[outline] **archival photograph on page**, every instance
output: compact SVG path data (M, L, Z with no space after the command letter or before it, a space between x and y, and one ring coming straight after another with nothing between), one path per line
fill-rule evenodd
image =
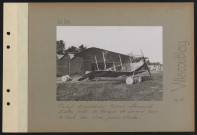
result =
M162 26L57 26L56 29L57 38L56 47L56 69L57 85L56 100L59 101L162 101L163 95L163 62L162 33Z
M28 132L35 132L133 132L180 131L194 131L194 125L194 36L193 3L29 3L28 8Z

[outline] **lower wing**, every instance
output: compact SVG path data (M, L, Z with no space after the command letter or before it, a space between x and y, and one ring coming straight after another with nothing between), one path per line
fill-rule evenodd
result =
M135 71L135 72L134 74L134 71L130 72L115 71L93 71L89 73L82 76L79 80L79 81L90 77L117 77L125 75L128 76L135 74L137 74L144 72L145 72L145 70L141 70L139 71Z

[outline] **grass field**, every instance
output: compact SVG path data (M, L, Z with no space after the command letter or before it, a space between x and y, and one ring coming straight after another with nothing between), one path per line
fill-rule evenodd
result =
M154 71L151 78L146 72L142 74L141 73L142 79L143 81L140 83L136 83L131 85L127 85L124 78L123 77L115 78L117 79L112 79L102 78L91 81L70 82L62 83L57 83L57 101L160 101L162 100L163 92L163 75L162 71Z

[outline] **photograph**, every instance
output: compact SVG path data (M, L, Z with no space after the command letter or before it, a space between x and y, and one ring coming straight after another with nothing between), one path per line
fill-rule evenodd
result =
M56 84L57 82L56 97L56 101L162 101L163 97L163 33L163 26L56 26Z

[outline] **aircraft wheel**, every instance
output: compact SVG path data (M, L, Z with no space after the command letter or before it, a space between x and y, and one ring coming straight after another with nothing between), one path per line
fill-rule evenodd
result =
M142 82L142 80L141 76L139 76L138 81L138 82Z
M64 75L66 76L62 76L61 79L64 83L65 82L69 80L70 78L70 76L68 75Z
M127 78L126 79L126 83L129 85L134 83L134 78L133 77L129 77Z

